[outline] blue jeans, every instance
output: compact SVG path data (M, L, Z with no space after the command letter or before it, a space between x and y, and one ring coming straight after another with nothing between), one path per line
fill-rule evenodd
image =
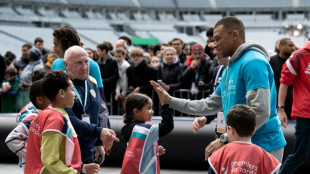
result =
M310 119L304 118L298 118L297 117L296 122L295 131L296 129L295 136L293 153L288 156L284 162L280 170L279 174L291 174L295 172L307 159L310 154Z

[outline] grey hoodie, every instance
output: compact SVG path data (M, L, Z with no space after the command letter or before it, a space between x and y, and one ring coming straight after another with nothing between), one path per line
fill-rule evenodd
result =
M221 96L214 93L209 98L198 100L194 100L192 101L184 99L179 99L171 96L171 102L169 106L174 109L181 111L181 112L193 115L211 115L216 113L222 110L222 103ZM270 112L270 89L266 88L258 88L260 89L255 89L247 92L246 96L247 105L253 108L257 115L257 122L256 127L257 129L263 125L269 118ZM245 51L250 50L255 50L260 52L265 55L268 62L269 58L267 51L260 45L254 42L248 42L239 46L231 58L227 61L227 72L229 75L229 65L236 61L242 56ZM227 80L225 78L225 86Z

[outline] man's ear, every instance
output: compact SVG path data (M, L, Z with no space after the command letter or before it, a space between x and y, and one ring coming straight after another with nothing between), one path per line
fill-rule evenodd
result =
M67 69L68 64L66 60L63 60L64 65L66 68Z
M238 37L239 39L239 32L237 30L233 30L232 34L233 40L237 40Z

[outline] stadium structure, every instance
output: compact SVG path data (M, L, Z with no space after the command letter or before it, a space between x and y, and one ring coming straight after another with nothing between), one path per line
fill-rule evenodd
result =
M244 22L246 29L246 34L247 40L253 40L260 43L269 50L273 50L276 40L285 37L291 37L297 46L302 46L308 40L310 13L310 0L190 0L0 0L0 53L3 55L7 51L15 52L18 58L21 54L21 45L28 42L33 43L34 38L40 36L45 40L45 46L49 49L53 47L52 38L53 29L66 25L74 27L78 32L85 47L87 47L95 49L97 44L101 43L106 40L110 41L114 44L119 37L125 35L135 39L133 44L138 45L142 45L162 43L166 43L175 37L180 37L185 42L197 42L205 45L206 39L205 32L207 28L212 27L220 19L225 16L236 16Z

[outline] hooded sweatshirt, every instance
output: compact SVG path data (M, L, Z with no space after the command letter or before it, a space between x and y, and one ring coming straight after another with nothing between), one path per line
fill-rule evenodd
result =
M230 108L236 104L244 104L248 105L256 112L257 120L256 131L252 138L252 142L268 151L278 150L286 145L283 133L280 127L280 122L277 115L276 104L277 99L273 72L268 62L269 57L266 50L258 44L253 42L248 42L243 44L237 49L232 57L228 61L226 70L224 70L221 83L214 93L209 98L198 101L188 101L181 99L171 98L170 107L189 114L198 115L209 115L214 114L223 109L225 119Z

